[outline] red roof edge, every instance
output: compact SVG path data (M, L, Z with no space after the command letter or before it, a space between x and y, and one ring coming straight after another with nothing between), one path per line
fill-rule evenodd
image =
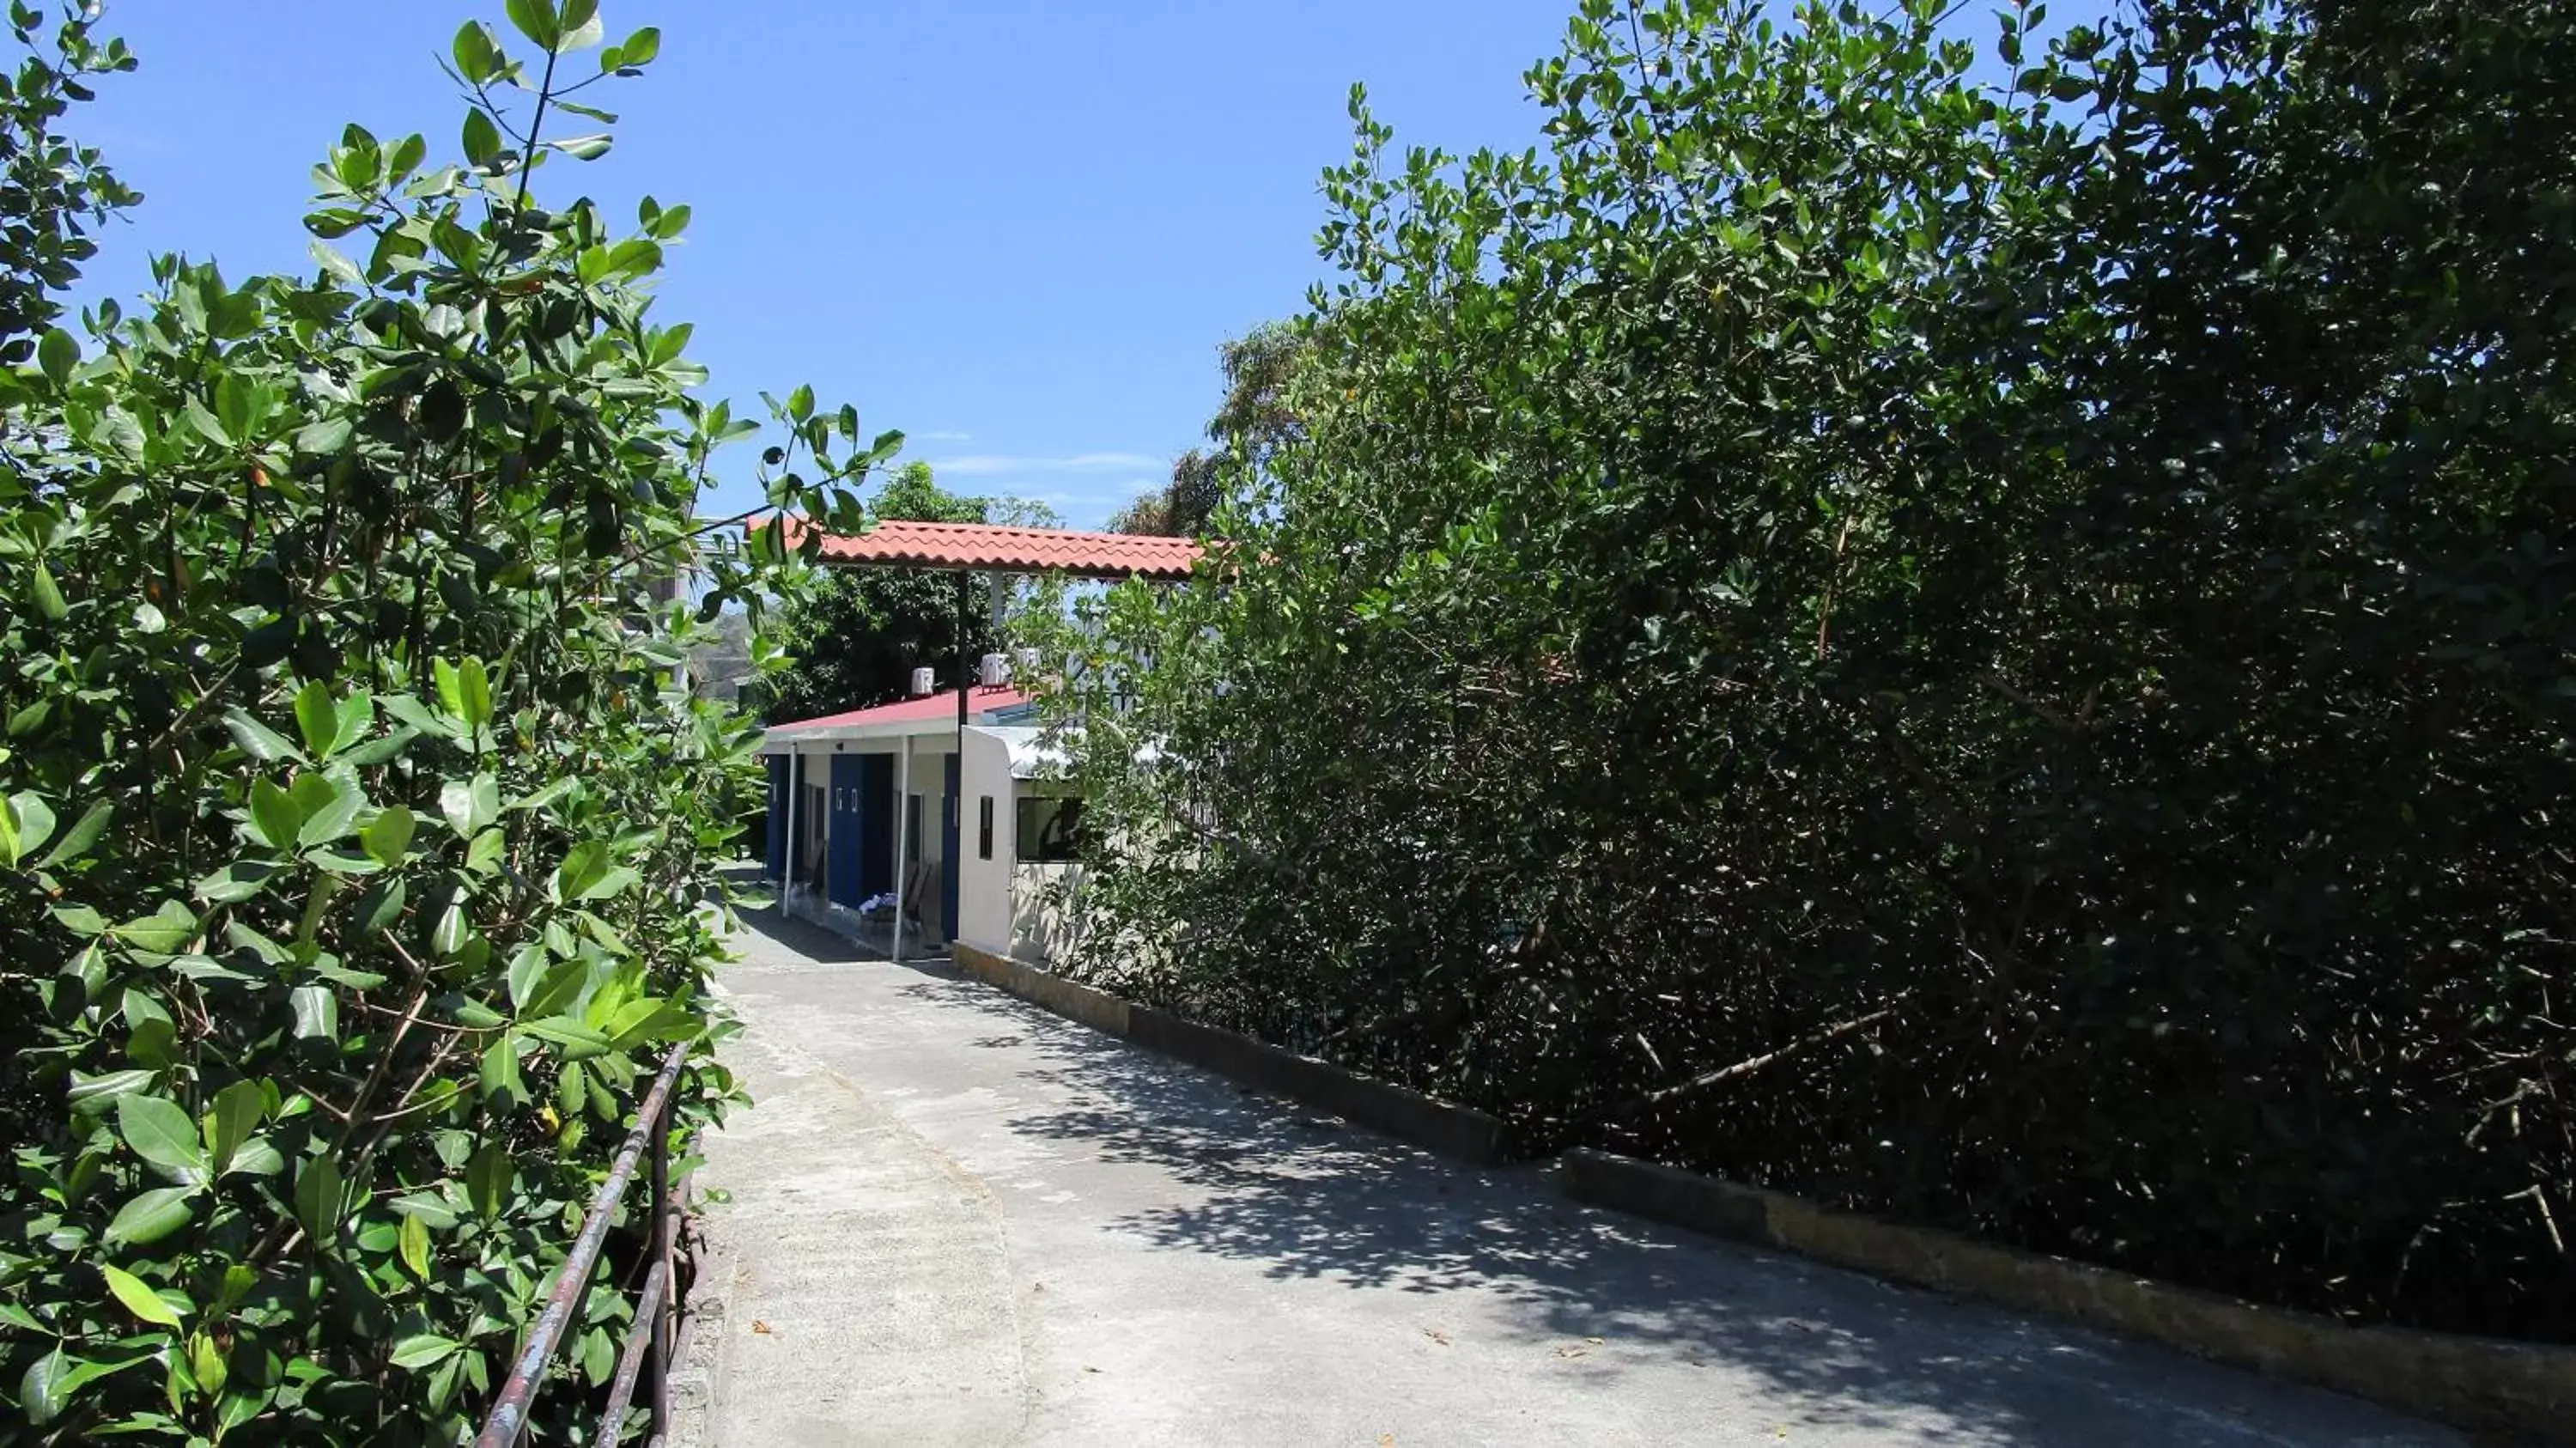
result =
M824 534L821 561L832 566L893 566L930 570L1052 574L1111 580L1139 577L1170 582L1188 578L1204 550L1196 539L999 525L886 519L858 535ZM785 518L784 541L795 547L812 524L800 518ZM754 518L747 526L764 527L769 518Z

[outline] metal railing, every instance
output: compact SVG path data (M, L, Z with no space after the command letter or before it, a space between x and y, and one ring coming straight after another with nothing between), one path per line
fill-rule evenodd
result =
M640 1163L649 1151L650 1189L649 1265L595 1439L595 1448L612 1448L621 1441L623 1424L640 1380L647 1389L652 1444L667 1442L670 1421L669 1376L675 1299L671 1228L678 1211L669 1180L668 1142L676 1080L690 1053L686 1042L673 1046L639 1109L636 1122L597 1193L544 1309L533 1324L477 1438L475 1448L512 1448L526 1431L529 1408L571 1326L579 1321L592 1277L613 1220Z

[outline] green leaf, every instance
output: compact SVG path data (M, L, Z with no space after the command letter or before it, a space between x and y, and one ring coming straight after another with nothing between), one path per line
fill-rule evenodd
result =
M336 877L353 878L371 876L380 873L384 867L367 855L337 848L310 850L304 857L311 864Z
M646 26L636 31L617 47L622 68L640 68L657 58L661 36L657 27Z
M468 657L455 669L460 697L456 711L471 729L479 729L489 724L493 716L493 703L488 675L480 658Z
M493 705L488 674L480 658L468 657L456 665L442 658L433 662L433 671L441 703L448 714L462 721L468 730L478 730L492 722Z
M270 881L284 872L281 867L261 860L243 859L197 881L194 891L198 898L213 904L231 904L256 897Z
M254 834L265 844L279 851L292 851L304 821L304 814L288 791L264 777L253 782L250 811Z
M400 180L416 170L426 156L426 140L420 133L412 133L400 139L389 152L387 163L388 184Z
M598 45L603 37L603 28L597 14L598 0L562 0L561 12L558 20L559 38L552 49L559 53L568 53Z
M401 756L422 732L405 725L384 736L347 747L338 757L341 764L351 768L367 768L387 763Z
M609 845L603 841L591 840L575 845L556 872L555 882L559 899L568 902L586 898L586 892L608 874L611 861Z
M639 884L642 878L639 872L631 867L618 866L608 870L582 888L574 899L583 902L612 898Z
M330 751L334 753L347 749L365 739L373 727L375 708L372 696L359 690L336 705L336 718Z
M37 863L39 868L48 868L82 859L103 835L114 814L113 801L99 800L91 805L74 824Z
M159 954L175 954L186 946L198 929L198 920L185 906L175 901L165 901L153 915L132 920L114 927L112 934L135 948Z
M68 615L68 603L47 564L38 561L31 571L31 599L38 616L48 622L62 622Z
M4 858L9 867L14 868L19 863L23 850L16 821L14 806L0 807L0 858Z
M186 1225L193 1215L189 1202L199 1189L189 1186L148 1189L127 1202L110 1222L105 1234L105 1241L147 1245L160 1240Z
M297 846L307 848L332 841L349 833L366 801L362 788L354 776L341 770L307 773L298 779L292 793L296 803L305 816L296 836Z
M498 780L490 774L480 774L469 780L450 779L442 785L440 797L441 811L459 838L469 839L492 824L499 814Z
M293 706L299 729L307 751L316 761L325 758L336 748L339 732L339 712L328 686L318 679L306 683L295 696Z
M265 1096L258 1082L241 1079L219 1091L205 1120L207 1151L215 1174L220 1175L230 1168L237 1151L250 1137L265 1116L266 1107Z
M521 1028L528 1034L564 1047L564 1060L579 1061L607 1054L612 1048L612 1042L605 1034L569 1016L556 1016L523 1024Z
M104 1111L118 1098L147 1089L155 1081L155 1072L137 1069L127 1069L90 1076L75 1070L67 1094L68 1102L77 1109Z
M416 818L406 806L396 804L386 808L361 831L361 843L371 857L389 868L401 864L416 829Z
M289 1002L294 1024L292 1033L299 1039L338 1040L338 1011L336 993L323 986L307 985L298 987L290 992Z
M304 756L293 743L238 707L226 711L224 718L225 726L239 747L255 762L270 763L283 758L303 762Z
M15 864L22 852L37 849L52 835L57 820L50 806L32 790L23 790L7 799L5 813L8 817L8 853L11 864Z
M417 1216L405 1216L400 1225L398 1241L401 1260L420 1281L428 1282L430 1271L429 1247L430 1243L427 1225Z
M552 51L561 38L561 20L552 0L505 0L505 13L512 24L524 38L542 49Z
M166 1098L138 1093L117 1098L118 1133L132 1151L171 1178L189 1186L201 1183L207 1177L206 1163L195 1124L178 1104Z
M85 1384L139 1363L153 1360L153 1353L103 1362L72 1357L59 1346L30 1365L20 1383L20 1406L30 1423L39 1426L55 1421L69 1405L72 1397Z
M541 944L530 942L513 955L507 969L507 989L514 1008L525 1006L548 971L551 959Z
M607 1022L606 1032L614 1049L625 1050L649 1042L666 1042L685 1038L695 1033L699 1025L695 1016L677 1004L664 1000L642 1000L629 1003Z
M464 907L463 898L459 896L442 910L434 925L431 943L432 950L443 959L456 957L463 949L470 934L470 926Z
M99 1265L115 1298L139 1319L147 1323L174 1328L184 1327L184 1321L180 1314L140 1279L112 1265Z
M400 877L388 877L374 885L359 902L360 928L370 935L389 929L397 922L407 902L407 885Z
M593 160L608 153L612 146L613 138L609 133L596 133L574 137L564 138L549 142L557 149L579 160Z
M453 721L431 709L420 700L406 694L378 694L377 701L384 711L416 731L448 738L457 738L457 727Z
M38 343L37 354L40 371L58 387L67 384L74 369L80 361L81 349L76 339L59 326L47 330Z
M451 53L459 73L469 82L487 81L497 75L505 63L501 50L487 25L478 21L468 21L459 28L452 42Z
M539 789L510 801L507 807L511 812L540 809L573 792L579 785L578 776L560 775Z
M347 445L352 435L352 424L345 416L333 415L312 421L299 431L295 440L295 450L309 455L324 456L334 455ZM365 287L365 274L354 262L320 239L308 242L308 254L334 282L353 288Z
M473 837L468 846L463 868L472 873L490 873L499 863L506 851L507 839L501 830L488 828Z
M327 1242L336 1238L343 1208L343 1178L336 1160L328 1155L307 1160L299 1170L294 1183L294 1196L297 1221L316 1242Z
M234 1173L253 1176L272 1175L284 1169L284 1157L266 1135L257 1135L244 1142L234 1157L231 1169Z
M468 110L462 129L462 147L469 162L478 169L488 171L494 169L502 148L502 137L490 114L479 108Z
M229 1375L227 1357L212 1335L200 1333L191 1337L188 1345L190 1369L201 1395L212 1395L220 1392Z
M468 1195L477 1212L487 1220L498 1219L507 1202L515 1171L507 1144L499 1139L486 1141L469 1162L466 1172Z
M505 1032L495 1038L484 1052L479 1065L479 1081L486 1099L505 1096L514 1104L524 1104L527 1093L517 1057L517 1042L515 1036Z
M460 1344L450 1339L432 1334L420 1334L403 1339L394 1346L390 1359L393 1366L415 1371L435 1365L460 1350ZM514 0L514 9L519 0Z
M421 1218L430 1229L449 1230L458 1224L460 1217L455 1207L442 1192L416 1191L392 1199L387 1205L397 1216Z

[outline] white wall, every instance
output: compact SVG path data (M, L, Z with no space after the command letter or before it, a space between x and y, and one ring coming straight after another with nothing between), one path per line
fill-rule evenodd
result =
M969 946L999 955L1014 954L1013 902L1016 805L1008 744L1003 739L969 728L964 737L964 754L961 767L960 905L957 937ZM981 800L993 798L994 832L992 859L984 859L979 852Z
M1072 933L1081 917L1073 906L1082 881L1083 866L1072 863L1026 863L1015 865L1011 926L1012 955L1019 960L1044 965L1064 956L1073 942Z

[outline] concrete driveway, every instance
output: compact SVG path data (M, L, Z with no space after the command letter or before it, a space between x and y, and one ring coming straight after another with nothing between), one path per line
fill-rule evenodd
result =
M757 1101L710 1141L699 1182L729 1195L707 1211L714 1258L684 1389L680 1441L723 1448L877 1445L2023 1444L2154 1445L2462 1444L2456 1435L2344 1399L1567 1203L1539 1170L1462 1168L1122 1045L940 968L858 962L835 936L763 915L723 980L747 1025L725 1054Z

